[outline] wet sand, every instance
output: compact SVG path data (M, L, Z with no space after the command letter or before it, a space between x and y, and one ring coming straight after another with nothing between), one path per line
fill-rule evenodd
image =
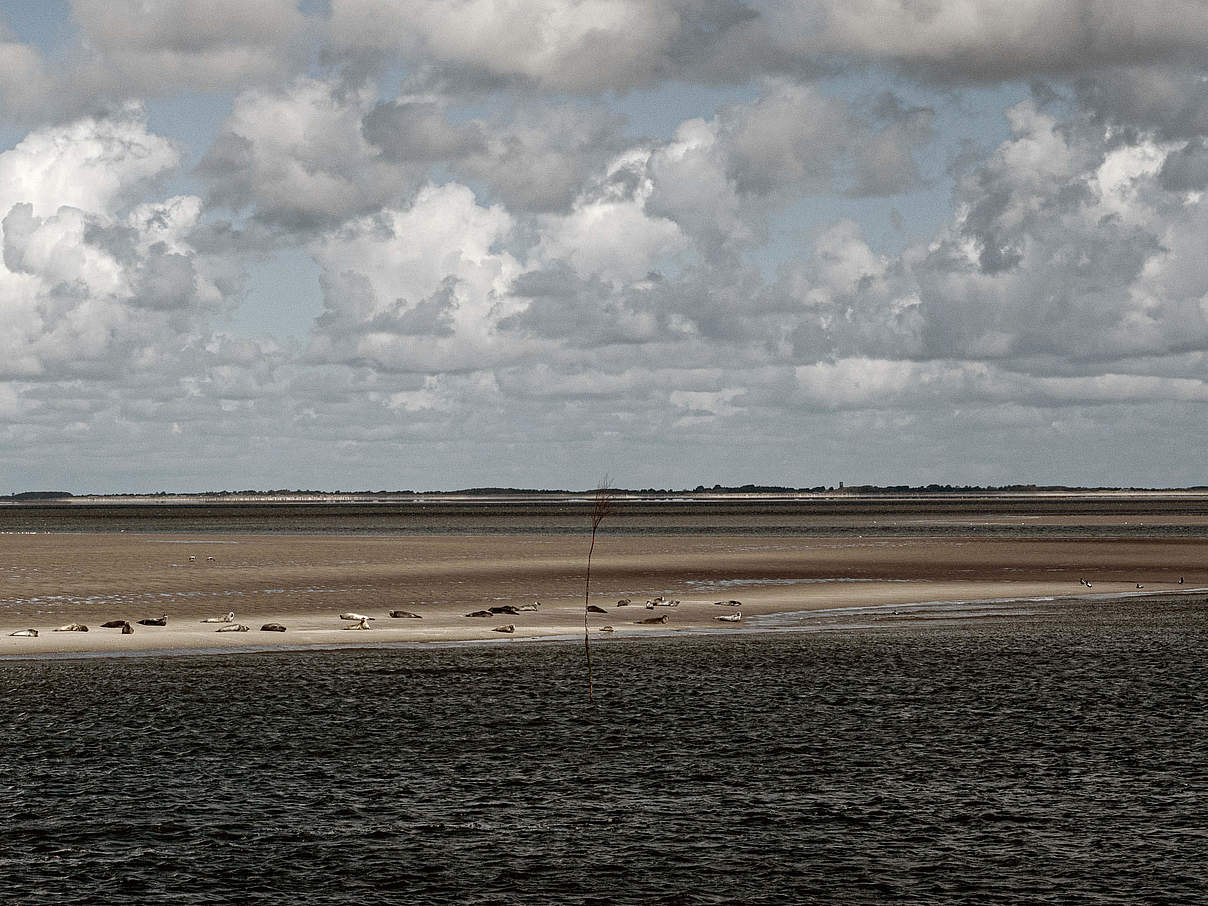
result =
M273 646L333 646L388 642L512 640L583 633L583 585L587 538L582 534L436 535L379 536L75 533L0 534L0 655L156 650L235 650ZM716 617L739 611L746 617L780 612L941 601L973 601L1087 594L1164 593L1208 587L1208 539L1152 539L1007 540L981 537L853 538L686 534L601 536L592 562L591 602L608 611L588 617L594 635L612 625L611 637L703 628L746 631L745 625L718 622ZM216 632L220 625L200 621L232 611L249 632ZM469 618L473 610L541 603L536 611ZM369 631L349 630L338 614L351 611L374 617ZM116 618L135 624L132 636L99 625ZM647 609L644 602L662 595L680 605ZM88 633L52 631L73 621L89 625ZM138 626L136 620L165 616L167 627ZM391 619L390 610L415 611L422 619ZM9 635L25 627L40 630L37 639ZM260 631L270 621L286 625L285 633ZM666 624L642 624L641 619L666 615ZM510 623L516 630L509 635L492 631ZM741 606L717 605L733 599Z

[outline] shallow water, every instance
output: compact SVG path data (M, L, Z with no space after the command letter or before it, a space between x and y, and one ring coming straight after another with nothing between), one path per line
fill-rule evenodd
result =
M854 632L842 629L596 644L596 703L586 698L581 646L572 644L0 663L5 708L0 743L5 820L0 846L0 903L498 903L1191 903L1208 899L1203 803L1208 791L1208 605L1198 598L1038 604L996 620L930 621L925 611Z
M1208 538L1208 497L958 497L868 497L784 499L755 498L691 499L618 499L600 531L605 534L652 535L771 535L813 537L944 537L971 536L1002 539L1125 538ZM95 501L52 504L6 504L0 507L0 532L98 532L242 534L580 534L591 523L592 499L463 499L434 497L358 503L206 503L150 504Z

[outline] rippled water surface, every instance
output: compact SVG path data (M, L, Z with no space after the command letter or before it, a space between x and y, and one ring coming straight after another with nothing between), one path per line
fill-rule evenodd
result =
M875 630L665 639L595 646L597 702L587 703L581 646L558 644L234 656L15 661L0 663L4 832L0 840L0 902L7 903L919 903L1191 903L1208 901L1204 800L1208 794L1208 604L1189 598L1047 605L1002 619L931 625L906 621Z

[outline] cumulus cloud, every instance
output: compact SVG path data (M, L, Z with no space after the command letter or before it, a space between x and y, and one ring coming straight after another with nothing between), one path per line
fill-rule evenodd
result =
M129 105L112 116L84 118L65 125L36 130L0 156L0 210L7 212L14 203L29 203L37 215L53 214L61 205L88 211L107 211L128 202L147 188L149 182L179 164L180 152L171 141L147 132L145 114L139 105Z
M165 0L149 5L139 0L73 0L73 16L88 47L99 56L98 64L107 70L106 76L140 93L162 91L166 83L205 91L285 76L299 62L306 21L293 0L209 0L202 4L187 0Z
M1007 4L996 0L955 0L951 2L888 0L832 0L808 7L787 4L774 6L768 17L781 44L800 54L833 54L918 68L932 77L989 80L1030 77L1040 73L1078 73L1108 66L1166 62L1173 58L1203 59L1208 46L1208 8L1195 0L1153 0L1124 4L1087 3L1082 0L1019 0Z
M335 48L347 52L365 49L399 53L443 71L451 80L479 84L519 84L553 92L594 92L648 84L660 76L674 75L680 67L676 60L705 35L724 29L749 14L739 3L692 0L655 4L642 0L537 0L527 3L501 3L490 0L459 0L439 3L428 0L332 0L331 31Z
M517 310L506 289L520 270L516 259L499 248L514 224L502 207L482 207L468 188L454 183L422 188L409 208L384 210L377 215L355 221L317 241L312 252L323 269L324 313L318 320L308 356L315 361L366 363L388 371L413 372L456 371L483 367L505 353L495 338L495 324Z
M200 199L183 195L150 203L136 200L180 160L175 145L149 132L140 109L130 106L113 118L92 117L37 131L0 156L0 201L4 267L0 271L6 323L1 356L7 376L53 380L78 375L113 378L127 369L159 368L172 364L172 350L195 340L203 314L219 310L227 301L226 263L209 261L190 246L189 238L201 216Z
M210 202L241 210L247 209L264 222L291 230L312 230L375 210L407 194L420 179L396 160L387 159L362 133L362 120L371 113L373 102L367 91L343 91L340 86L316 79L300 79L279 90L252 90L239 95L217 138L199 165L199 174L207 181Z

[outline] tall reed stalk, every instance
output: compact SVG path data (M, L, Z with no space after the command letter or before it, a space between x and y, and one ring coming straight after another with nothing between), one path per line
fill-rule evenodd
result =
M588 679L589 699L594 699L594 677L592 663L588 620L589 616L591 565L598 528L611 511L613 497L606 477L596 492L591 519L591 540L588 553L585 581L584 608L584 638Z

